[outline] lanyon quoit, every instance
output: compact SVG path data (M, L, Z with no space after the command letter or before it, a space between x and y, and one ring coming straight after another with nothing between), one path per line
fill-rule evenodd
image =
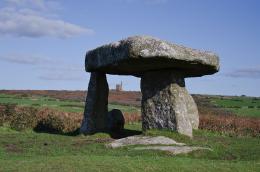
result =
M109 118L108 107L108 94L109 90L106 78L106 74L126 75L132 75L141 78L142 106L141 104L142 116L142 126L143 130L152 129L166 129L173 130L185 135L192 137L192 129L198 129L199 121L198 109L193 99L186 89L184 77L199 77L205 75L209 75L218 72L219 68L219 59L216 54L209 52L205 52L170 43L148 36L134 36L123 40L99 47L86 53L85 63L86 71L91 73L91 77L89 83L83 122L82 121L81 132L85 134L108 130L109 122L113 116Z

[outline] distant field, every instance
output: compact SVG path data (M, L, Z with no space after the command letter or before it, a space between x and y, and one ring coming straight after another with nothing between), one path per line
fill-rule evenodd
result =
M83 112L84 108L84 103L85 91L21 91L5 91L1 90L0 93L0 103L14 103L20 105L39 107L48 107L64 111L71 112ZM239 116L254 117L260 117L260 98L247 97L223 96L196 95L195 95L193 95L199 107L210 107L213 105L222 109L230 111ZM117 108L125 112L140 112L141 96L140 92L119 92L111 91L109 95L109 109ZM207 103L200 103L205 102Z
M5 104L15 104L23 106L43 107L47 107L64 111L69 112L83 112L84 110L84 102L75 101L69 100L61 100L53 98L40 96L26 96L14 95L4 94L0 94L0 103ZM140 108L133 106L129 106L117 104L111 104L110 102L109 106L109 110L114 109L119 109L125 112L139 112Z
M224 97L221 96L217 97L211 97L211 98L210 102L215 105L219 107L224 108L231 111L240 116L256 117L260 117L260 98L244 97Z

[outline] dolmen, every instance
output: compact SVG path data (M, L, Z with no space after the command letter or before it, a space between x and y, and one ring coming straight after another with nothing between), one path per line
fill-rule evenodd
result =
M132 75L141 78L141 85L142 99L141 104L142 128L144 131L148 129L166 129L176 131L181 134L192 137L192 129L198 129L199 121L198 109L193 99L185 87L185 78L190 77L198 77L213 74L219 71L219 59L217 55L211 52L201 51L174 44L155 38L148 36L134 36L123 40L102 46L87 52L85 59L85 65L86 71L91 73L86 101L84 116L80 132L86 134L109 130L109 123L108 102L109 89L106 77L106 74L125 75Z

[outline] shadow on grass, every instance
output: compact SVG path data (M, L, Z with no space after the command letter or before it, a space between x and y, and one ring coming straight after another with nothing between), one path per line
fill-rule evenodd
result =
M80 128L78 128L75 130L71 132L66 132L66 133L58 131L54 129L46 127L40 126L39 125L34 128L34 130L35 132L40 133L44 133L60 135L71 136L76 136L80 134ZM127 137L135 135L141 135L142 133L142 131L136 130L127 129L123 129L123 130L119 132L107 131L99 131L103 133L109 134L111 138L116 139L124 138ZM87 135L93 135L100 132L98 132L89 134Z
M112 137L110 138L117 139L123 138L135 135L141 135L142 133L142 131L134 130L126 129L124 129L120 132L108 132L108 134Z
M52 127L47 127L43 125L37 125L33 130L38 133L43 133L54 134L59 135L72 136L76 136L80 134L80 128L77 128L76 130L69 132L62 132L56 129L50 128Z

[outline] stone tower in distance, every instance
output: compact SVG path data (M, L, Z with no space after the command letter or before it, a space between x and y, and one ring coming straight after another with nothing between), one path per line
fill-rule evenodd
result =
M116 91L123 91L123 89L122 80L120 84L116 84Z

